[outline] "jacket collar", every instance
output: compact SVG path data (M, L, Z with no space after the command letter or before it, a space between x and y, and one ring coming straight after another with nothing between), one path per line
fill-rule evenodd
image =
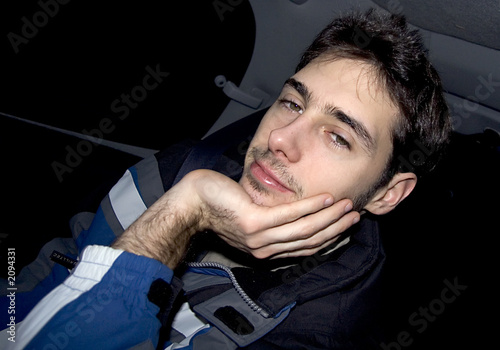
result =
M378 225L371 217L364 217L361 222L344 233L348 241L342 240L343 244L338 244L336 249L328 248L311 256L298 259L262 260L256 259L237 250L216 239L212 235L209 242L218 242L211 247L215 249L204 257L203 261L218 262L230 267L239 284L247 294L271 315L276 315L285 307L295 302L299 304L317 298L340 291L360 281L367 276L378 266L383 263L385 256L380 240Z

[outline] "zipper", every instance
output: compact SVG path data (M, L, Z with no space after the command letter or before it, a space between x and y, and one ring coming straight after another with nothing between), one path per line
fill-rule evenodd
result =
M246 293L239 284L235 276L232 272L230 268L222 264L214 262L193 262L186 264L190 267L195 268L214 268L222 270L227 273L230 279L233 286L237 292L244 301L251 309L265 318L269 318L269 314L253 301Z

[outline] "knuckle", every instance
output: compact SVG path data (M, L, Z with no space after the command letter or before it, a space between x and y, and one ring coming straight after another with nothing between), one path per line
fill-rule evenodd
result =
M315 235L320 229L316 223L312 223L308 225L307 226L305 230L303 231L307 233L308 237L309 236Z
M274 217L274 221L275 225L279 225L285 222L287 222L289 217L293 217L294 215L293 210L287 211L283 209L281 209L275 213Z
M310 240L309 248L314 248L322 245L325 241L325 239L324 238L319 236L320 235L314 235Z
M247 216L243 217L240 223L240 226L244 233L251 234L258 232L260 228L259 225L261 224L259 224L262 220L262 218L257 215L252 214Z
M272 254L270 254L264 249L259 249L252 251L252 254L255 258L259 259L263 259L267 258Z
M241 230L246 234L252 234L256 232L257 231L256 222L255 224L254 220L243 220L240 224Z
M257 244L256 244L254 240L247 240L246 245L248 248L252 250L252 252L256 251L261 247Z

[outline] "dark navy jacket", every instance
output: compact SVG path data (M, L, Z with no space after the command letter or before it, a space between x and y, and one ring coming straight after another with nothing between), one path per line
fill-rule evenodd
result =
M259 349L361 349L378 347L379 279L385 258L376 222L365 216L359 223L346 232L337 247L331 247L310 257L272 261L255 259L231 248L210 232L203 233L195 238L184 265L174 272L153 260L127 253L99 252L94 254L110 256L108 270L79 295L37 331L27 348L43 348L42 344L68 341L72 348L93 346L97 348L113 347L118 344L122 347L159 348L182 344L185 349L236 348ZM190 142L178 144L130 168L102 201L97 213L81 212L72 219L74 243L66 241L63 253L81 256L86 247L98 245L107 246L132 222L188 171L197 168L211 168L235 179L241 175L242 164L248 137L228 145L208 144L209 151ZM65 279L69 272L52 263L51 270L37 287L26 288L24 297L28 300L31 292L35 303ZM124 278L118 278L118 286L113 284L122 273L137 282L139 298L119 294L129 292L123 285ZM191 317L195 331L187 334L176 315L184 313ZM106 324L111 323L116 328L96 333L94 326L100 316ZM92 319L93 338L83 337L92 309L97 319ZM89 293L94 293L97 301L102 298L96 309L80 303L89 300ZM131 324L149 324L148 332L138 330L134 338ZM101 294L108 290L118 291L107 305ZM68 288L78 276L78 266L63 284ZM83 331L74 337L68 331L68 322L75 322L79 328L70 328L76 335L76 329ZM152 273L131 273L140 265ZM224 256L221 261L207 260L207 256ZM122 341L112 342L119 332L123 332ZM33 320L28 315L26 328L20 328L21 335ZM135 300L130 303L120 303L121 298Z

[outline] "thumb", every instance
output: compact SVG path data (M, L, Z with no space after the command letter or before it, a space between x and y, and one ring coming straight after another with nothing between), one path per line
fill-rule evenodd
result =
M278 226L295 221L296 220L307 215L314 213L331 206L334 202L334 197L330 194L324 193L289 203L281 204L271 207L267 207L268 213L263 217L267 221L261 223L270 227ZM262 221L261 217L260 221Z

